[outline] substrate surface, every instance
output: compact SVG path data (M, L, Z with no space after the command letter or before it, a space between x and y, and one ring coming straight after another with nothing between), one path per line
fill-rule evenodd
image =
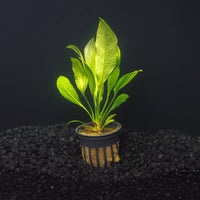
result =
M156 199L169 200L173 199L180 200L200 200L200 137L191 137L172 130L161 130L157 132L152 132L128 130L122 130L120 134L120 162L108 168L101 169L91 167L84 163L81 157L81 152L78 139L73 128L67 129L64 123L46 126L23 126L3 131L0 131L0 200L35 200L94 199L109 199L118 200L123 199L146 200Z

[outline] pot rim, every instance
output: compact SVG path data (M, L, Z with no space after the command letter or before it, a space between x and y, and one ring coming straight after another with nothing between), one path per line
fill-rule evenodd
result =
M120 127L118 129L111 133L102 135L85 135L78 132L79 128L83 126L84 125L80 125L75 128L75 131L77 135L84 137L94 138L105 137L112 135L120 131L122 127L122 126L119 122L113 121L115 122L111 122L111 124L114 123L118 125ZM92 122L88 122L85 124L89 124Z

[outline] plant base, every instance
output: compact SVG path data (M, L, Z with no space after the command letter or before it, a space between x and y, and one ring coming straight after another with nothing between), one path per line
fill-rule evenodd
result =
M116 143L118 144L114 144L110 146L95 148L91 148L84 146L81 145L82 156L83 160L87 162L88 164L93 166L95 167L99 167L103 168L107 166L108 167L110 166L112 162L119 162L120 160L120 158L118 152L119 146L119 142Z
M81 146L82 157L84 161L85 161L91 166L104 168L105 167L109 167L112 163L121 161L120 160L119 153L119 132L121 128L120 124L116 122L114 122L107 126L109 126L109 128L113 128L114 131L108 134L101 134L97 136L88 135L80 133L81 131L82 133L83 128L84 127L80 126L76 128L76 132L78 135ZM117 129L115 128L118 127Z

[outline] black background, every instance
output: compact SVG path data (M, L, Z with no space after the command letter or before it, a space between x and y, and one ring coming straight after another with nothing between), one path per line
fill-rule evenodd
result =
M59 75L67 76L73 82L73 74L71 68L70 56L76 56L64 47L69 44L75 44L82 50L89 39L95 36L98 23L98 17L102 17L111 27L118 37L118 43L122 53L121 68L121 75L141 68L145 71L123 90L131 96L117 111L117 121L121 122L124 128L130 128L151 130L166 129L177 129L191 135L200 135L199 127L200 101L199 87L200 83L199 76L200 69L199 52L200 31L199 8L197 1L145 1L141 0L133 1L105 0L97 1L87 0L35 1L17 1L1 0L0 7L0 24L1 28L0 35L0 130L23 125L47 125L77 119L85 121L90 120L79 107L65 100L59 93L56 87L56 80Z

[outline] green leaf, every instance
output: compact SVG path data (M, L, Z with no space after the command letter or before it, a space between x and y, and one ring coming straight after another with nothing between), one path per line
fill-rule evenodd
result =
M142 71L143 70L136 70L136 71L123 75L118 81L113 90L114 91L114 95L116 95L120 89L121 89L127 85L138 73Z
M68 48L74 50L79 56L81 60L84 60L83 56L81 52L77 46L73 45L69 45L65 48Z
M121 62L121 52L119 46L118 48L118 52L116 64L116 67L119 67Z
M84 69L83 68L81 63L78 59L71 57L72 67L73 73L74 71L74 76L77 87L84 96L85 92L85 91L87 87L88 83L88 79Z
M116 66L108 78L107 85L108 94L110 94L110 93L112 89L115 85L118 79L120 73L120 69L119 67L120 65L121 55L119 47L118 48L118 54L117 59Z
M107 114L108 114L113 110L120 106L120 105L126 101L129 96L126 94L120 94L115 100Z
M91 70L88 66L89 65L85 64L85 71L87 75L88 78L90 91L92 96L98 95L96 93L96 85L95 76Z
M104 83L101 88L100 97L100 103L103 99L104 89Z
M112 30L103 19L100 18L100 19L97 31L95 46L96 47L95 62L95 73L97 77L99 83L102 84L106 81L110 74L112 72L116 65L116 60L118 53L117 38L115 34Z
M116 114L113 114L109 115L106 119L106 120L103 125L103 127L104 127L110 123L116 120L113 119L114 116L116 116Z
M95 42L93 37L87 44L84 49L84 52L85 60L87 64L94 73L95 58Z
M79 95L78 94L69 80L69 79L64 76L59 76L57 80L57 87L62 96L71 102L78 105L82 106L81 102L79 98Z
M112 89L115 85L118 79L120 72L120 71L119 67L116 67L111 74L108 79L107 84L107 90L109 95Z
M72 120L68 122L67 121L66 128L69 124L73 123L77 122L75 123L80 123L84 125L85 127L87 124L79 120Z

